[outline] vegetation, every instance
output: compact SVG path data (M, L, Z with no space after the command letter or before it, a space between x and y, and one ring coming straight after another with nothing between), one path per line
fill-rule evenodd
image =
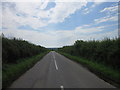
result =
M23 59L20 59L18 63L16 64L4 64L2 74L3 74L2 77L2 82L3 88L4 88L8 87L11 83L21 75L24 73L30 68L38 61L45 55L49 52L44 52L44 53L36 55L32 57Z
M105 65L100 63L94 62L88 59L77 57L79 56L73 56L69 54L61 52L58 52L68 58L77 62L80 63L86 67L88 67L89 70L95 73L102 78L112 84L118 87L120 87L120 71L118 70L116 70L111 67L109 67Z
M63 48L59 48L58 51L59 52L65 56L71 59L83 64L84 66L84 64L90 69L101 76L102 76L104 80L104 78L111 81L119 84L120 87L120 38L117 38L113 39L105 39L101 41L94 41L96 40L88 41L78 40L73 44L75 45L69 46L64 46Z
M47 49L43 47L39 46L33 44L28 42L28 41L23 40L14 38L13 39L9 39L4 37L2 37L2 60L3 64L6 63L16 63L18 59L29 57L33 56L37 54L42 53L46 51L47 51Z
M26 71L30 68L45 55L49 52L48 49L45 48L37 45L35 45L27 41L19 39L13 38L14 39L9 39L3 36L2 39L2 82L3 88L4 88L8 87L11 83Z
M69 54L72 55L86 58L92 61L99 62L97 63L102 63L106 65L116 69L120 69L120 38L115 38L117 39L107 39L100 41L94 41L96 40L91 41L87 41L77 40L74 45L70 46L64 46L63 48L59 48L59 51L61 51Z

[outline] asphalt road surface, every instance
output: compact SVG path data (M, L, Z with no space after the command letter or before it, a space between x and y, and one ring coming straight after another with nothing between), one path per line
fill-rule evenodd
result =
M20 77L15 81L14 82L10 87L11 88L62 88L60 89L69 88L113 88L115 87L106 82L101 79L91 72L81 65L71 60L70 60L62 55L53 51L51 51L41 60L36 64L29 70Z

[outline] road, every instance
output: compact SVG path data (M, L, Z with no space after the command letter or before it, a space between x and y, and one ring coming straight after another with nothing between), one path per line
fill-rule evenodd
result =
M71 60L70 60L62 55L53 51L51 51L41 60L37 63L29 70L20 77L15 81L13 83L10 87L11 88L62 88L60 89L67 88L113 88L115 87L106 82L101 79L81 65Z

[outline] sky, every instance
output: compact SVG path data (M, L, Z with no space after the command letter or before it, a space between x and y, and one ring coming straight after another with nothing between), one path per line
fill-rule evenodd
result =
M2 21L0 28L2 32L6 37L10 38L14 37L23 39L35 44L43 46L49 48L66 46L67 45L73 45L76 40L101 40L105 38L113 38L118 37L118 2L86 2L88 1L80 2L58 2L54 0L55 1L39 2L1 2L0 5L0 13L1 11L0 17L2 17L0 21Z

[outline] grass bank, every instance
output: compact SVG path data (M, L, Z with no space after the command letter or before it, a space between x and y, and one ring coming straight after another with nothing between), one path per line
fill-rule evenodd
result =
M117 87L120 87L120 71L118 70L116 70L101 63L96 63L98 62L93 61L83 58L75 56L73 56L69 54L61 52L57 52L59 53L70 59L82 64L83 65L89 69L91 71L97 75L101 78L110 83Z
M36 55L32 57L27 58L18 60L19 61L15 64L5 64L3 65L2 76L2 86L3 88L7 88L10 84L13 84L11 83L15 80L29 69L34 65L41 59L44 57L42 56L44 56L49 52L44 52L44 53Z

